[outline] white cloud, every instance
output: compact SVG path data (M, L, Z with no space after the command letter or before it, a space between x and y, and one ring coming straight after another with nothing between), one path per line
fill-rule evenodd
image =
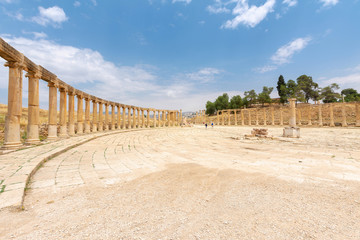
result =
M77 7L81 6L81 3L79 1L75 1L73 5L75 6L73 7Z
M99 52L89 49L82 49L70 46L64 46L44 38L32 39L21 37L15 37L8 35L1 35L3 39L34 62L44 67L55 74L62 80L71 85L86 92L107 100L144 107L152 107L160 109L182 109L186 111L198 110L207 100L212 99L205 97L213 91L207 90L205 83L212 81L222 73L222 70L207 67L191 73L172 73L170 76L162 78L157 75L158 69L152 66L144 65L135 65L131 66L115 64L106 60ZM6 91L8 84L8 68L0 66L0 102L6 103ZM45 84L42 84L40 97L41 107L47 108L48 90ZM24 85L24 98L26 95L27 87ZM3 66L4 60L0 58L0 63ZM217 97L219 95L211 94L211 96ZM27 81L24 77L24 83Z
M294 54L298 52L299 52L306 47L311 40L310 36L305 38L299 38L279 48L276 52L271 58L272 62L278 65L281 65L289 62Z
M320 1L323 5L325 7L333 6L337 4L339 1L340 0L320 0Z
M33 21L41 25L45 26L49 24L51 24L56 27L62 25L60 24L68 20L68 18L65 13L63 9L57 6L50 7L48 8L44 8L40 6L38 9L39 9L39 15L35 17L32 18Z
M337 83L342 89L347 88L353 88L359 91L360 91L360 72L358 72L356 73L343 76L334 77L334 78L327 79L321 82L320 86L327 86L333 83Z
M91 0L92 4L95 6L97 6L97 1L95 0Z
M264 20L268 13L273 12L273 8L276 2L275 0L267 0L263 5L259 6L252 5L250 6L249 7L248 0L237 0L237 5L233 8L232 13L236 17L231 20L226 21L222 26L222 28L232 29L236 29L240 24L242 24L249 27L254 27Z
M216 75L218 75L224 71L214 68L205 68L193 73L189 73L185 76L191 80L197 81L201 83L205 83L210 82L215 80Z
M275 70L281 65L285 64L290 62L294 54L299 52L305 48L309 43L311 41L311 37L307 37L303 38L298 38L279 48L273 56L272 55L270 59L272 64L263 66L264 67L255 68L254 71L258 72L263 73Z
M181 2L185 2L183 3L187 4L191 3L192 0L172 0L172 3Z
M287 7L292 7L296 5L297 5L298 1L296 0L283 0L283 2L281 3L286 4L289 6Z
M211 13L215 14L224 13L229 13L231 12L230 9L227 8L222 6L217 6L209 5L207 8L207 10Z

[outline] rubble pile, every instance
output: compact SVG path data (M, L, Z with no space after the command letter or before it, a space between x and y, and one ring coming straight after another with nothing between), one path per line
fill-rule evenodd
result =
M251 135L245 135L246 138L251 137L266 138L272 138L272 136L269 136L268 133L268 129L263 128L261 129L252 128L254 129L251 131Z

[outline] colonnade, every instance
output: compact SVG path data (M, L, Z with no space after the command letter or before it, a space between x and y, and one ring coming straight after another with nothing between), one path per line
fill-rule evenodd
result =
M242 109L229 109L217 111L216 118L211 118L215 125L260 125L264 126L269 125L292 125L292 114L296 114L296 125L301 126L301 125L314 126L328 126L330 127L341 126L345 127L349 125L360 127L360 102L345 103L347 102L319 104L319 102L315 104L299 104L293 108L288 105L271 105L268 107L258 107ZM205 110L199 110L196 115L195 123L201 123L210 121L209 117L201 115Z
M66 137L94 132L98 132L122 129L178 126L182 120L180 112L176 110L163 110L133 106L105 100L79 90L60 80L57 76L41 66L37 65L0 38L0 56L7 61L5 66L9 68L8 109L5 121L5 130L4 143L1 149L15 149L22 146L20 134L20 120L22 113L23 71L27 72L26 76L28 79L28 119L26 144L37 144L40 142L39 133L39 80L47 81L49 92L48 127L47 136L47 140L55 140L60 137ZM58 92L60 96L60 101L59 118L58 116ZM75 96L77 100L77 111L75 120Z

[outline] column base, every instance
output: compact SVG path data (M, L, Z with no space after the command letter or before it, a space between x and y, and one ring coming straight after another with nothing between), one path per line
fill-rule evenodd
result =
M49 125L48 128L48 135L47 140L52 141L56 140L57 138L57 126L55 125Z
M27 145L36 145L40 143L40 139L35 138L33 139L27 139L25 143Z
M5 142L1 148L1 150L14 150L18 149L24 145L20 142Z
M25 142L25 144L30 145L34 144L38 144L40 142L39 135L39 129L38 125L28 125L28 137Z
M300 138L300 128L296 127L285 127L283 130L283 137L296 138Z
M77 134L80 135L84 133L83 128L83 123L78 123L77 126Z
M60 126L60 130L59 137L63 138L67 138L69 136L67 132L67 126Z
M97 124L93 124L92 132L97 132Z
M104 131L103 130L103 125L101 124L99 124L97 131L100 132Z
M356 127L360 127L360 120L357 120L356 123L355 127L356 125Z
M85 133L90 133L91 132L90 129L90 124L86 123L85 126Z
M73 124L69 124L68 127L68 135L70 136L74 136L75 134L75 125Z

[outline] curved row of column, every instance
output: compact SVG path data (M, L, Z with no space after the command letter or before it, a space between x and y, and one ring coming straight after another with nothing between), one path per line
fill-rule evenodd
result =
M295 113L296 117L297 125L306 125L310 126L313 125L314 115L316 115L316 126L324 126L324 119L327 119L327 125L331 127L335 127L335 118L342 120L336 122L344 127L348 126L350 124L355 124L355 126L360 127L360 103L356 102L352 103L330 103L322 104L318 103L313 105L310 104L307 106L299 108L295 106L295 100L291 100L291 104L287 107L280 106L277 108L271 106L267 108L229 109L217 111L216 121L213 122L218 125L284 125L284 112L288 112L290 108L290 116ZM196 113L195 123L202 123L206 122L205 110L201 110ZM351 121L346 117L349 116L355 116L355 122ZM347 110L348 106L352 106L352 111ZM335 105L338 110L336 117L335 114ZM324 114L324 107L328 111ZM234 121L230 121L232 116L233 116ZM290 126L291 117L288 119ZM278 118L275 118L275 111ZM293 109L291 106L293 104Z
M93 132L121 129L141 128L173 126L178 126L182 120L181 110L162 110L150 108L145 108L118 103L105 100L76 89L57 78L57 76L44 68L34 63L3 40L0 37L0 56L7 61L5 66L9 68L8 109L5 121L5 134L4 143L1 149L15 149L21 147L22 143L20 137L20 120L22 113L22 81L23 71L27 72L26 76L28 79L28 107L27 144L36 144L40 142L39 135L39 126L40 122L39 111L39 79L48 82L49 96L48 123L48 140L54 140L60 137L65 137ZM60 95L60 110L58 118L58 92ZM75 120L75 96L77 99L77 116ZM92 102L92 112L90 108ZM60 126L58 131L58 122Z

